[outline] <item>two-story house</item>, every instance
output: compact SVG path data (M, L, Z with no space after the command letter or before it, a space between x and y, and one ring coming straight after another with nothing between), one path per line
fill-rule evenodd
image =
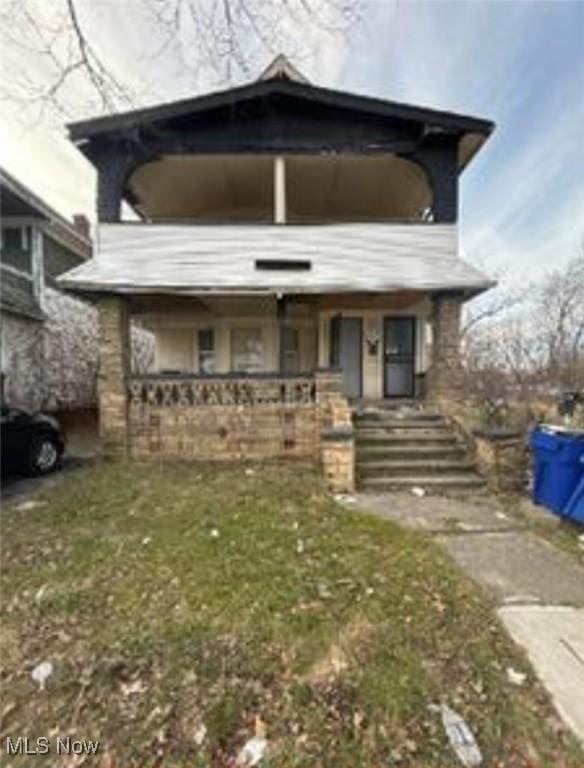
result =
M92 247L89 235L89 223L84 216L76 216L74 222L68 221L17 179L0 168L0 297L1 321L1 363L3 394L8 403L33 411L41 408L68 411L96 407L97 337L97 322L95 309L91 304L66 294L57 284L58 276L91 258Z
M106 449L138 456L159 454L200 458L323 455L329 476L347 474L337 487L352 486L351 407L355 402L422 398L437 403L461 397L462 381L459 342L462 303L491 286L490 279L459 258L457 232L459 176L488 137L494 125L486 120L326 89L309 83L281 56L257 80L244 86L160 106L69 125L71 139L96 168L98 225L95 258L62 277L63 286L96 300L101 315L101 429ZM156 335L156 367L148 376L130 371L128 329L131 317L139 317ZM139 220L121 221L122 201L131 205Z

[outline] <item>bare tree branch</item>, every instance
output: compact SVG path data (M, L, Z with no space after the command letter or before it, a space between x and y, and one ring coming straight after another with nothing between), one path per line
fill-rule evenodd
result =
M101 98L103 107L110 110L115 109L117 97L131 106L133 101L129 92L120 82L97 54L94 48L89 42L81 28L74 0L66 0L69 15L79 50L79 57L78 63L85 71L96 92Z
M505 294L487 303L475 312L469 313L468 317L461 330L461 339L478 324L488 320L492 320L518 306L524 301L524 297L517 295L511 295Z
M315 53L324 36L344 36L361 18L363 0L283 0L279 3L269 0L140 0L116 5L116 13L133 13L135 26L151 31L151 45L144 46L136 65L136 71L165 71L174 66L181 77L187 77L194 85L202 72L221 82L231 83L243 77L248 78L265 63L267 57L283 50L300 59L308 53ZM127 72L118 71L108 50L97 39L83 11L91 8L87 0L53 0L51 5L45 5L39 0L7 0L0 14L0 31L6 51L20 51L20 57L37 65L44 60L47 66L40 65L41 77L27 77L28 67L16 64L2 79L1 93L3 101L37 109L37 119L52 111L59 116L99 111L110 112L141 105L137 91L143 86L132 87ZM154 61L163 66L152 67ZM133 72L135 82L140 81Z
M471 391L490 397L505 397L526 402L542 394L553 396L565 390L584 390L584 246L581 252L563 268L555 270L524 290L524 300L515 304L506 304L504 298L495 302L473 316L466 328L463 348ZM512 306L519 307L519 312L506 312ZM493 322L481 322L489 317Z

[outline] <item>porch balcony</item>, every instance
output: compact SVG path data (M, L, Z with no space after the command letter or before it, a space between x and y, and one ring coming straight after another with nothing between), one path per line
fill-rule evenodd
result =
M441 186L434 184L424 163L385 151L373 155L336 153L268 154L239 153L227 154L163 154L155 160L140 165L130 173L125 182L125 197L137 216L145 222L229 225L240 224L323 224L358 222L412 223L434 220L434 209L442 193Z
M490 135L494 124L482 119L326 89L270 67L257 80L240 87L149 108L70 124L70 137L93 164L98 174L97 216L102 223L120 221L123 200L144 220L155 222L188 221L223 223L274 221L278 223L329 223L343 221L415 221L456 222L458 204L458 176Z

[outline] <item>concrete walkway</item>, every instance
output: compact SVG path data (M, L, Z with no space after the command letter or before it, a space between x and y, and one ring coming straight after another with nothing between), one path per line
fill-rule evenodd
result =
M499 605L518 604L567 605L584 607L584 570L574 562L573 558L550 543L528 531L506 531L494 533L438 535L436 539L462 569L474 580L485 587L493 594Z
M402 493L376 495L362 494L357 496L358 506L410 527L430 533L440 545L469 577L491 593L499 607L499 615L513 639L525 649L541 681L547 688L559 714L584 745L584 566L578 563L576 557L559 549L530 529L529 519L513 516L495 498L486 496L455 498L428 496L421 498Z
M542 682L551 694L558 712L562 718L584 744L584 610L567 607L531 606L502 607L499 613L508 631L515 641L526 649L531 662Z

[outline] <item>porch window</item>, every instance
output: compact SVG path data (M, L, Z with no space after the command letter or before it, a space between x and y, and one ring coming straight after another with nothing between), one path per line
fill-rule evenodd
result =
M231 330L231 370L235 372L257 372L263 370L264 352L264 346L261 328L253 327L248 328L236 328Z
M296 373L300 371L300 345L299 341L300 335L298 329L285 327L283 336L284 350L284 371L288 373Z
M213 329L204 329L198 331L198 368L200 373L207 374L213 374L215 371L215 342Z

